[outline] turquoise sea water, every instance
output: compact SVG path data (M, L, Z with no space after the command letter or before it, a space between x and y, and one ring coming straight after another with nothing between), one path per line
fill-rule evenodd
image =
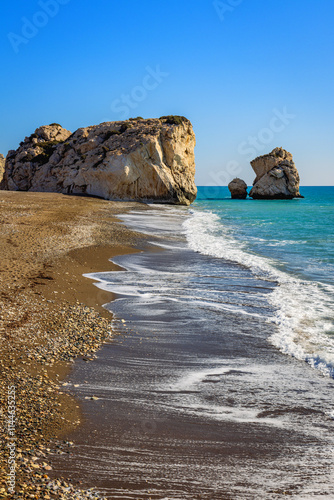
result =
M286 353L305 360L332 377L334 373L334 192L334 187L305 187L300 189L305 199L283 200L231 200L227 187L199 187L198 196L192 208L192 217L186 224L188 242L191 248L205 254L233 261L248 267L259 277L275 279L278 284L270 299L276 310L275 322L279 325L278 331L271 340L274 345Z
M219 217L222 225L237 242L241 243L244 250L263 257L276 260L275 264L278 268L304 279L319 280L327 283L334 284L334 187L305 187L301 189L306 199L282 200L231 200L228 189L224 187L200 187L195 206L215 214Z

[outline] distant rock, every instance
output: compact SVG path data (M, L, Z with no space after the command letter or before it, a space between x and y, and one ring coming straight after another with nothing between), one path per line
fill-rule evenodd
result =
M239 178L234 178L228 185L228 189L229 189L231 193L231 197L234 199L245 199L247 196L247 185L243 180Z
M93 195L112 200L126 200L181 204L188 205L196 198L197 189L194 182L195 168L194 154L195 136L190 121L183 117L167 116L159 119L131 119L126 121L106 122L99 125L79 129L72 134L58 124L53 124L39 128L22 142L16 151L10 151L7 156L4 179L0 185L0 189L27 191L45 191L69 194L80 194Z
M256 178L249 194L253 199L283 199L302 198L299 192L299 175L291 154L282 148L275 148L271 153L258 157L251 162L251 166L256 174Z
M5 167L5 158L1 153L0 156L0 184L3 178Z

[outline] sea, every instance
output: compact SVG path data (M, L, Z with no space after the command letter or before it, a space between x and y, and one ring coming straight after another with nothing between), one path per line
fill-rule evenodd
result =
M230 200L227 188L200 187L195 208L189 220L184 223L189 247L198 252L237 263L250 269L254 275L261 279L276 280L277 284L268 301L274 308L274 316L270 319L279 327L268 340L284 353L305 361L329 377L334 377L334 187L306 187L302 189L305 199L284 200Z
M92 363L78 362L66 386L82 401L85 421L71 438L75 444L69 457L55 456L54 469L74 479L84 478L86 486L96 486L105 498L146 499L226 499L333 498L334 478L334 187L301 187L302 200L232 200L226 187L198 187L198 197L190 207L153 205L147 210L135 210L120 217L124 224L146 235L149 247L134 254L116 257L111 260L120 266L120 271L88 275L102 291L112 291L117 299L105 305L113 314L113 328L118 336L102 348Z

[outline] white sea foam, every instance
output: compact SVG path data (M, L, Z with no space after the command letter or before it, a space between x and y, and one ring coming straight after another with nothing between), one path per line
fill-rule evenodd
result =
M334 378L334 337L333 312L334 286L300 279L278 269L281 263L273 259L252 253L247 247L246 242L238 241L234 236L232 228L223 225L218 215L208 211L194 211L188 219L183 224L189 245L194 251L235 262L250 268L258 278L277 281L278 285L268 297L270 302L275 307L275 314L271 319L278 327L276 331L268 340L284 353L305 361L326 375Z
M190 248L197 252L238 263L252 270L257 278L279 283L268 296L269 303L274 307L275 313L269 320L277 325L276 331L268 340L283 353L305 361L325 375L334 377L334 334L333 317L334 287L328 284L304 280L280 270L283 263L272 258L259 255L249 249L247 242L236 239L232 227L223 224L219 216L213 212L196 210L188 212L180 211L170 207L162 207L148 217L141 212L131 213L121 217L127 224L149 234L156 234L159 227L163 236L169 238L184 232ZM168 279L173 279L173 274L160 269L158 279L154 279L157 271L143 265L137 266L131 261L131 272L140 275L146 274L148 279L140 280L140 286L134 287L131 279L129 283L125 273L113 273L113 283L103 279L103 274L89 276L100 281L99 288L112 291L122 296L135 296L143 302L162 301L181 301L194 300L195 289L192 289L189 298L186 290L175 296L175 291ZM216 303L212 300L201 303L198 297L198 306L216 308L238 314L257 316L257 314L236 304ZM177 239L175 244L162 242L161 246L171 250L178 249L181 242ZM292 244L292 240L286 240L286 244ZM268 245L268 241L263 240L264 244Z

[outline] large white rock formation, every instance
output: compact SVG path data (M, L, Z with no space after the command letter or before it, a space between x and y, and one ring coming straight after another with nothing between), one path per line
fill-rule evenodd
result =
M282 148L275 148L271 153L258 157L251 162L251 166L256 174L256 179L254 180L253 187L248 195L254 199L289 199L302 197L299 192L299 175L291 154Z
M73 134L57 124L39 127L30 137L26 137L17 150L9 152L6 159L5 173L0 188L10 190L33 191L46 191L70 194L80 194L93 195L112 200L131 200L182 204L187 205L194 201L197 191L194 181L195 169L194 153L195 137L190 121L183 117L170 116L157 119L131 119L126 121L106 122L99 125L79 129Z

